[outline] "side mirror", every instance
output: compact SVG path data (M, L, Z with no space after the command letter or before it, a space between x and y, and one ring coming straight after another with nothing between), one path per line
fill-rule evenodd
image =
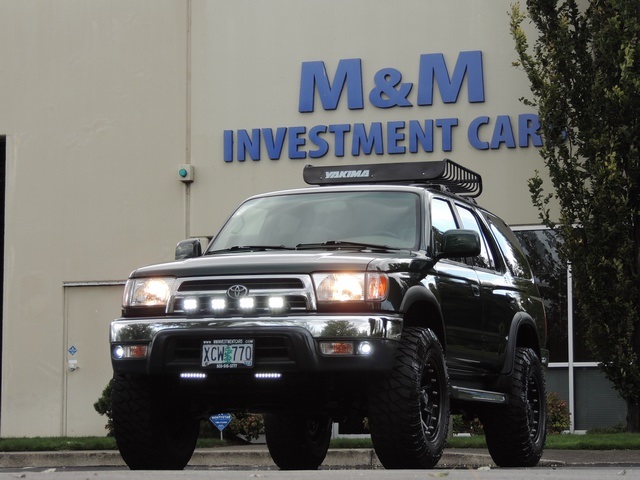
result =
M200 240L196 238L188 239L182 241L177 244L175 252L175 259L180 260L198 257L202 255L202 246Z
M471 257L479 255L481 250L479 236L477 232L472 230L456 229L445 231L443 238L442 251L437 254L437 259L446 258L450 258Z

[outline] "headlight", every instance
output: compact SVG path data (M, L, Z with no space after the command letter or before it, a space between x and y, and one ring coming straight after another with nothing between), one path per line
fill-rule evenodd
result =
M388 278L385 274L379 273L320 273L312 275L316 287L317 301L322 302L361 301L367 300L380 301L386 298L388 291Z
M128 307L151 306L162 306L166 305L171 293L172 287L175 282L174 278L145 278L141 279L132 279L128 280L125 288L123 300L123 306Z

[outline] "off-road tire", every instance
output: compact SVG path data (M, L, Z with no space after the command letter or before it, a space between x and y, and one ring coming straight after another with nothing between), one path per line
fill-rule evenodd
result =
M447 437L449 418L449 379L443 350L436 336L430 329L416 328L406 328L398 346L393 370L372 384L368 398L368 420L375 452L384 467L388 469L416 469L433 468L441 458Z
M115 374L112 391L112 409L113 431L120 453L126 464L133 470L182 470L187 465L194 451L199 431L199 420L189 415L181 401L167 388L153 382L149 378Z
M330 416L322 415L306 416L291 414L265 414L264 418L266 443L270 454L275 464L282 470L316 470L322 463L326 456L331 438L332 422Z
M516 351L510 391L511 402L506 406L497 406L486 408L480 416L485 432L487 445L493 461L500 467L532 467L538 464L543 452L546 436L546 425L547 415L545 382L541 363L536 353L531 348L518 348Z

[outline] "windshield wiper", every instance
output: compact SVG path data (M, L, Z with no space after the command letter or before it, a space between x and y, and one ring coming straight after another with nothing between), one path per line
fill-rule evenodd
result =
M278 250L294 250L294 247L290 247L283 245L236 245L231 247L223 249L217 250L207 251L204 255L212 255L220 253L236 252L245 251L255 251Z
M371 244L358 242L334 240L317 243L305 243L296 245L296 249L302 250L303 249L332 248L346 248L365 249L393 251L400 250L400 248L392 247L387 245Z

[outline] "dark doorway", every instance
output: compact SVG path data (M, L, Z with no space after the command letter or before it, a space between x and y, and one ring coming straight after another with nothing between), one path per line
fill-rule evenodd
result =
M1 202L0 215L0 265L2 269L0 272L0 400L2 397L2 383L1 379L2 365L3 325L3 311L4 289L3 280L4 282L4 251L5 229L5 185L6 163L6 137L1 135L0 136L0 198ZM0 413L1 411L1 404L0 406Z

